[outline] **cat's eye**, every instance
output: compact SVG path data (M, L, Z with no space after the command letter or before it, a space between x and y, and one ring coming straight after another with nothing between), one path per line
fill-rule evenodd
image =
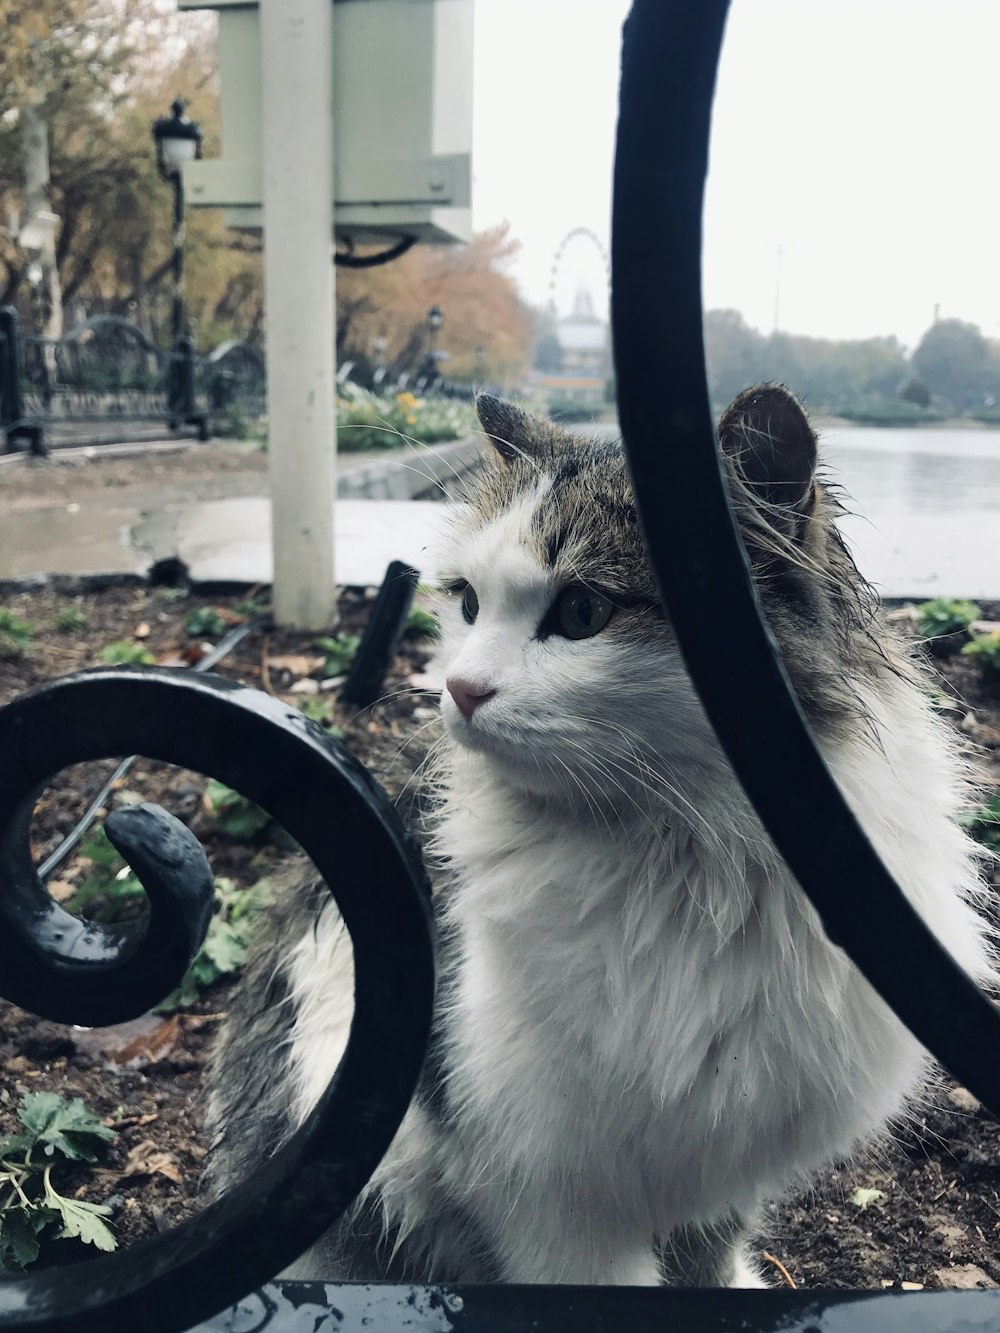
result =
M466 584L462 596L462 611L463 617L468 624L473 624L477 617L479 610L478 598L475 591L471 585Z
M594 636L604 628L613 613L614 605L609 599L591 589L579 584L574 584L564 588L556 600L554 607L554 630L568 638L576 640Z

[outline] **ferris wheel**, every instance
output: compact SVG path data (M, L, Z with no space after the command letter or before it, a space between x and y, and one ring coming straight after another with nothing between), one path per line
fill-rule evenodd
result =
M572 229L564 235L555 250L549 276L549 307L553 314L556 310L556 299L557 285L563 260L569 247L578 241L586 241L596 249L602 263L607 290L609 294L611 277L609 254L603 242L593 230L583 225Z

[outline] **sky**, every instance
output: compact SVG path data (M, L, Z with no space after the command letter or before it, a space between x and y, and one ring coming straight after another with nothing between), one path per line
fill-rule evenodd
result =
M1000 0L733 0L717 89L705 221L704 288L706 306L738 308L753 326L837 339L894 334L912 348L935 315L972 320L991 338L1000 338ZM579 237L568 243L553 278L554 257L564 235L582 226L608 245L620 32L628 0L476 0L476 40L473 222L477 229L507 220L523 248L512 270L528 301L567 310L580 283L588 287L599 307L606 301L603 259L595 242Z

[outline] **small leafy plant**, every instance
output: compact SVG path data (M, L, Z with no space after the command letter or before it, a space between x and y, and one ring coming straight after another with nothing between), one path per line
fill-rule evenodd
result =
M193 1005L202 993L222 977L238 972L243 966L252 933L254 918L273 899L270 883L263 878L248 889L240 888L234 881L221 877L215 881L215 910L205 941L189 967L179 986L156 1007L158 1013L167 1013Z
M941 598L936 598L924 603L918 609L918 626L921 636L928 639L933 639L952 634L966 632L973 621L982 618L981 608L971 601Z
M962 648L962 655L971 659L978 668L985 682L1000 686L1000 630L993 630L974 639Z
M0 659L12 659L22 656L33 642L35 628L33 624L24 620L7 608L0 607Z
M38 1258L43 1240L76 1238L103 1251L114 1251L118 1243L104 1219L111 1214L111 1207L61 1195L52 1180L61 1160L94 1162L100 1145L115 1138L115 1134L77 1098L69 1100L49 1091L24 1095L17 1113L25 1132L0 1138L0 1193L6 1192L0 1200L0 1270L19 1273Z
M226 626L217 611L213 607L204 606L191 611L185 619L185 630L189 637L198 639L203 638L220 638L225 631Z
M113 665L155 665L155 656L147 649L140 644L131 643L127 641L114 641L103 648L99 655L103 662Z
M333 725L330 720L331 716L331 701L321 696L305 696L298 700L297 705L300 711L311 720L323 726L327 734L337 739L342 739L344 734L342 729Z
M67 633L83 631L88 627L88 619L84 612L76 605L69 605L58 612L55 618L55 626L61 633Z
M212 818L219 831L238 841L251 841L272 822L270 815L252 801L215 779L209 779L205 794Z
M147 909L146 895L140 882L111 843L102 827L80 847L80 854L91 861L93 867L66 904L68 911L105 923L134 919Z
M346 674L352 664L360 642L360 636L346 634L341 632L334 637L319 637L314 640L315 646L325 654L326 659L322 674L327 678Z

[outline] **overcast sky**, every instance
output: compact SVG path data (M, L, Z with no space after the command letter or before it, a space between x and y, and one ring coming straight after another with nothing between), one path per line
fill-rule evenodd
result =
M942 315L971 319L992 339L1000 332L1000 0L733 0L717 98L706 222L705 296L708 307L734 307L765 332L774 327L780 261L779 327L794 332L843 338L895 333L909 346L918 340L939 302ZM620 31L628 0L476 0L477 37L474 225L481 228L507 218L524 247L514 273L531 302L547 302L556 247L572 227L590 227L607 245ZM601 295L603 265L596 247L579 239L568 246L556 283L558 304L567 308L580 281Z

